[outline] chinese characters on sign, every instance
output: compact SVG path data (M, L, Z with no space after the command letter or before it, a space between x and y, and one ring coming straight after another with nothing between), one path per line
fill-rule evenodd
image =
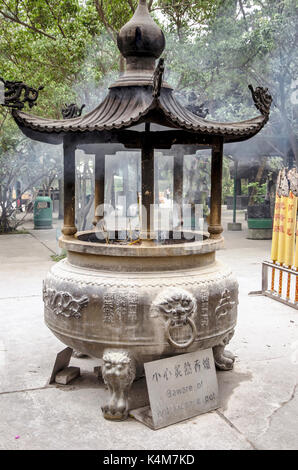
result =
M199 373L201 370L201 361L197 359L191 363L188 361L176 364L172 370L166 367L164 371L158 372L154 372L153 377L152 375L152 380L158 382L162 380L168 381L172 375L176 378L191 375L194 373ZM211 368L210 363L210 358L207 356L202 359L202 367L209 370Z
M218 408L218 388L213 355L212 349L208 349L152 362L145 364L145 370L153 422L152 427L157 429Z

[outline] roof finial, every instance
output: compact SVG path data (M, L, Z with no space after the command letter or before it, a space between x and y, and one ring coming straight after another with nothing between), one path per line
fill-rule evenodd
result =
M30 108L31 108L37 104L36 102L38 98L40 91L44 89L44 86L40 86L37 90L29 86L21 81L7 81L0 77L0 81L3 83L4 89L4 102L0 105L14 109L22 110L27 102Z
M119 50L125 58L132 57L151 57L156 59L159 58L163 51L165 46L165 40L163 32L155 22L149 12L146 0L139 0L139 4L132 18L120 31L117 38Z
M149 8L148 10L147 0L139 0L139 4L137 8L136 7L135 15L138 14L140 16L144 16L142 17L148 16L150 15Z
M273 99L268 90L268 88L258 87L255 90L251 84L247 87L250 89L256 108L260 111L263 116L265 116L269 117L270 111L271 106Z

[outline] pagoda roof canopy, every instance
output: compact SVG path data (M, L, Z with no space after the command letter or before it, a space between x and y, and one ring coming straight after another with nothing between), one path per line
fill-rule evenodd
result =
M222 139L224 143L242 141L255 136L264 126L269 118L270 107L272 99L267 90L259 87L255 90L251 89L256 107L261 111L261 115L245 121L237 122L219 122L208 120L193 113L176 99L172 88L163 80L164 62L162 58L155 69L156 60L163 52L165 45L165 41L163 33L150 16L145 0L140 0L139 5L132 19L123 27L118 36L118 47L126 59L126 72L110 87L107 97L92 111L83 116L60 120L43 118L17 110L13 110L13 117L20 128L25 134L34 139L56 143L62 142L65 135L74 133L78 134L95 132L124 130L143 123L155 123L165 127L183 131L201 136L218 137Z
M204 134L211 136L221 136L226 143L249 139L258 133L264 126L268 119L265 115L261 115L249 120L231 123L211 121L195 115L182 105L177 100L170 89L166 88L162 89L159 98L152 98L152 87L140 86L111 88L108 95L100 105L86 115L71 119L49 119L18 111L13 112L14 119L22 130L28 128L41 133L77 133L125 129L144 122L154 122L171 128L185 130L193 133Z

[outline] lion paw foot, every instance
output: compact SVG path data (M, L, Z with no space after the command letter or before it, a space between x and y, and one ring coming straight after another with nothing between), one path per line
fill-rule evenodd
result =
M119 404L110 406L111 405L106 405L102 407L102 410L104 418L108 420L112 420L119 421L126 420L128 416L128 412L127 407L126 405L121 405L119 401Z
M213 350L214 354L214 358L216 367L219 370L225 371L232 370L234 366L235 358L235 357L230 351L226 351L221 347L215 347Z
M103 359L102 374L104 381L108 387L111 396L109 404L102 408L105 419L114 420L125 420L128 416L128 394L132 384L136 376L136 366L134 358L130 356L128 352L120 350L109 350L104 353Z

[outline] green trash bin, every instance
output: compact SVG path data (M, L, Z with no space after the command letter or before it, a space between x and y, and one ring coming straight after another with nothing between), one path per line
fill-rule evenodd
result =
M46 197L38 196L34 204L34 229L48 229L52 228L52 221L53 205L52 201L50 197Z

